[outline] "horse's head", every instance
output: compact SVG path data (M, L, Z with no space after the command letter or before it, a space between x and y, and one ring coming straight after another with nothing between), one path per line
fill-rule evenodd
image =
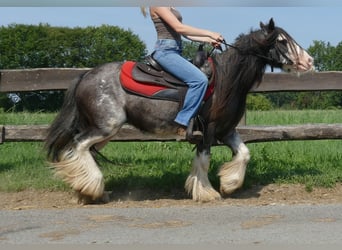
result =
M267 57L270 59L268 63L273 67L278 67L287 72L295 72L300 73L314 70L313 59L308 53L308 52L301 47L288 33L281 28L275 26L273 19L271 18L268 24L264 24L260 22L261 33L264 37L267 45L268 51Z

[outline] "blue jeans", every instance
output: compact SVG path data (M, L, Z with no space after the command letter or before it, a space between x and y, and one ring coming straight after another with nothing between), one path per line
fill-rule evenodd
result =
M208 80L206 75L202 72L194 65L186 59L181 56L182 48L181 43L174 40L168 39L159 39L156 43L153 58L162 66L164 70L172 74L187 84L190 87L187 91L182 109L176 116L175 121L181 125L188 126L190 119L195 116L200 106L206 90L208 85Z

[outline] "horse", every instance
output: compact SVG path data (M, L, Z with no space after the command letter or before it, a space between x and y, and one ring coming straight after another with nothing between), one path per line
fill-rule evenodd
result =
M225 195L230 194L243 185L247 165L250 159L250 152L238 133L236 128L245 111L247 95L251 88L260 83L266 70L267 65L281 69L286 72L300 74L314 70L313 59L283 28L277 27L272 17L266 24L260 22L258 29L251 29L249 33L239 35L233 44L226 44L227 48L221 52L211 56L214 68L215 80L214 89L201 108L198 114L201 118L203 130L203 140L196 142L196 152L192 165L191 171L185 183L185 189L193 200L204 202L220 199ZM110 62L95 67L83 75L77 83L71 85L65 95L62 108L49 128L45 143L48 161L55 174L70 186L78 195L79 201L84 203L107 200L103 175L98 166L95 157L96 153L103 148L120 129L125 124L130 124L143 131L157 134L176 135L177 127L174 122L180 103L174 100L151 98L141 95L137 95L124 89L122 85L122 79L120 75L125 62ZM230 162L223 163L219 170L220 186L219 190L215 190L208 179L211 149L218 142L229 147L232 152L232 158Z

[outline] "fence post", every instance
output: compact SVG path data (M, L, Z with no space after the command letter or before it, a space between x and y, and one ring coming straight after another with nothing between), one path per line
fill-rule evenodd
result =
M4 139L3 140L4 136L4 126L2 125L0 125L0 144L2 144Z

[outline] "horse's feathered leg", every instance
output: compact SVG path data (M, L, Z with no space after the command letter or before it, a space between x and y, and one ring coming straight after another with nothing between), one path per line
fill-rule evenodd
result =
M206 133L204 139L203 143L197 144L197 150L196 155L193 161L192 168L191 172L186 181L185 186L186 191L191 195L193 200L197 201L208 202L206 201L216 200L221 198L220 194L213 188L208 178L208 172L210 164L210 153L211 141L213 137L213 131L209 128Z
M223 143L230 147L233 153L233 157L232 161L223 164L220 169L218 174L220 177L220 192L223 194L229 194L233 192L242 186L244 179L247 165L249 161L250 157L249 149L246 146L240 137L240 136L235 130L233 133L223 139Z
M89 150L90 146L94 144L94 142L103 140L101 136L95 137L90 137L84 140L77 144L71 146L67 149L63 150L60 154L58 161L52 162L50 164L53 168L55 172L55 175L61 178L73 188L79 195L80 201L84 202L86 199L84 198L89 196L90 200L95 200L101 198L103 194L104 190L104 185L103 176Z
M50 163L54 170L56 175L63 179L67 183L78 193L80 202L87 203L100 199L105 202L107 197L104 197L104 183L103 176L90 150L93 145L102 144L108 142L111 137L116 134L120 127L119 125L110 124L107 131L104 128L100 129L95 129L83 132L82 135L75 137L75 143L71 144L68 148L63 149L60 153L58 160Z
M99 149L107 143L111 137L115 135L126 120L126 113L124 109L124 100L115 84L115 66L119 70L119 65L113 64L107 64L91 71L82 78L78 85L71 89L65 98L64 105L59 115L53 123L47 138L47 148L49 149L50 163L56 174L72 187L79 195L80 201L85 202L101 200L106 199L104 192L104 182L103 175L98 166L91 151L95 149ZM55 132L59 132L58 136L54 136Z

